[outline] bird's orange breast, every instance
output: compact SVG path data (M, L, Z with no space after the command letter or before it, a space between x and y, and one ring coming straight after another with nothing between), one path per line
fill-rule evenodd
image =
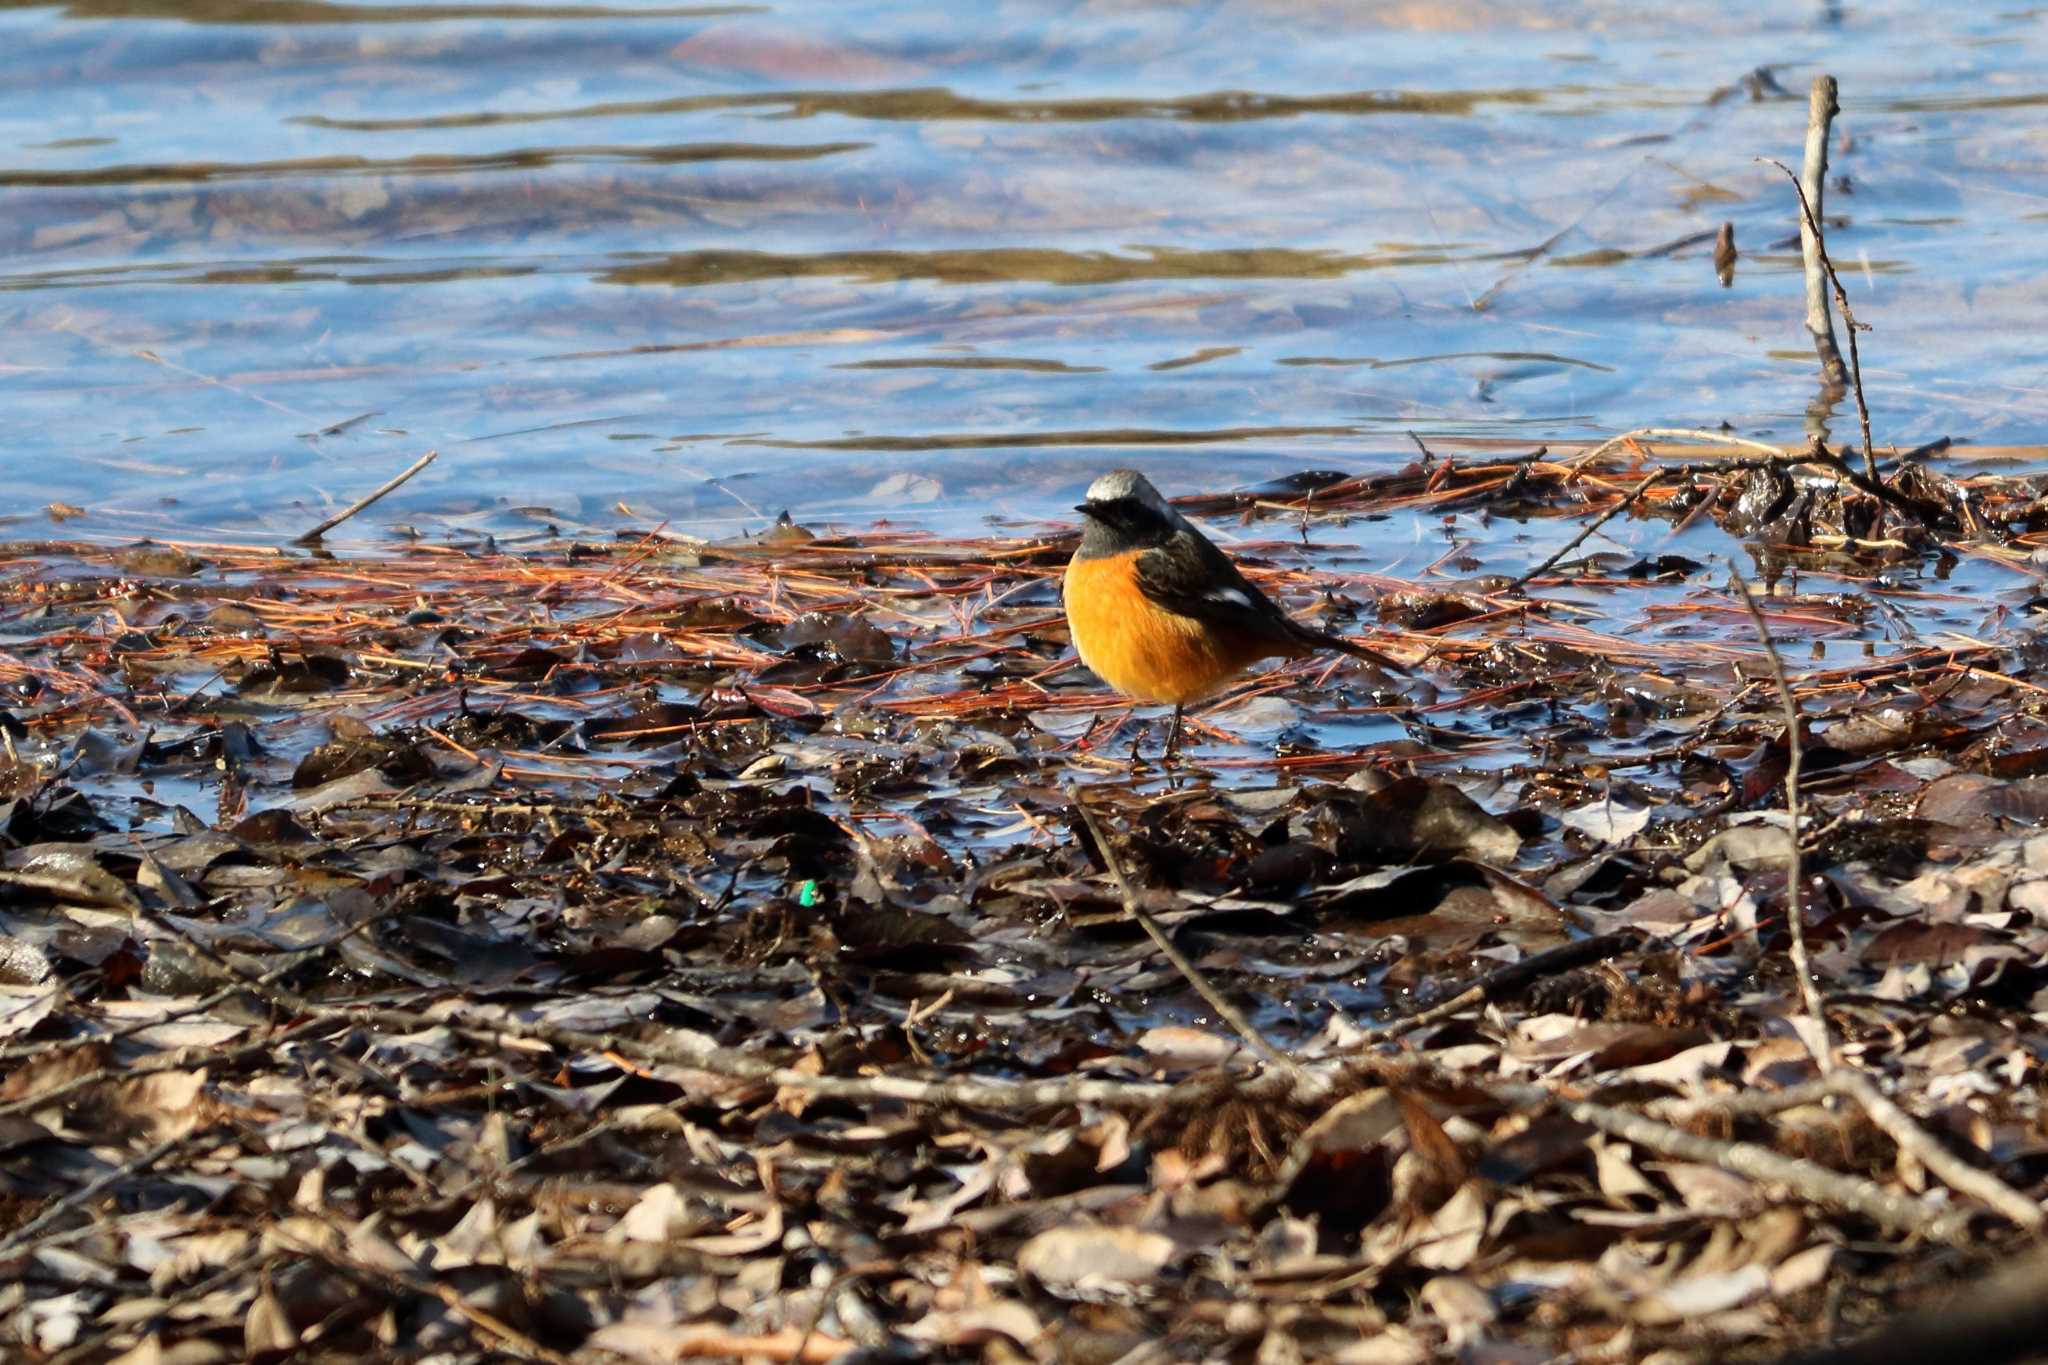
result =
M1064 599L1072 640L1084 663L1113 688L1141 702L1183 705L1214 693L1258 659L1280 652L1270 645L1163 608L1144 595L1134 574L1137 551L1071 560L1065 576Z

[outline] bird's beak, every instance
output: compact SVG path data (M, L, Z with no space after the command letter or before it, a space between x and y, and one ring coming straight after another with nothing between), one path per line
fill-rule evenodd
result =
M1094 504L1090 502L1084 502L1074 506L1073 510L1081 513L1085 515L1093 515L1094 511Z

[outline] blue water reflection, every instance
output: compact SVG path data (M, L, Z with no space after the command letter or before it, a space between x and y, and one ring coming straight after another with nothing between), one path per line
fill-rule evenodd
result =
M2048 45L2037 17L1932 3L1360 6L1331 3L668 6L532 4L354 5L301 0L89 0L0 11L1 356L17 534L40 534L50 502L82 509L65 534L276 538L436 446L444 458L351 534L516 532L540 514L599 529L655 524L728 535L768 509L863 521L884 513L969 526L990 510L1057 513L1090 468L1138 459L1216 486L1307 466L1361 469L1409 459L1411 441L1581 440L1652 421L1799 440L1816 387L1801 333L1789 187L1756 156L1797 158L1807 77L1824 66L1843 81L1834 245L1862 317L1878 440L1906 446L1947 433L1999 448L2040 445L2048 415L2035 347L2048 201ZM1730 288L1715 280L1710 234L1729 221L1743 253Z

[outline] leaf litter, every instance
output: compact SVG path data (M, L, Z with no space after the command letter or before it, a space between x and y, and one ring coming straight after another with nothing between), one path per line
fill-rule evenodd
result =
M1866 1324L2039 1230L2048 1156L2039 1091L2048 1001L2048 743L2024 596L2048 522L2048 480L1940 473L1920 452L1871 490L1815 451L1773 457L1621 442L1598 452L1419 461L1391 475L1310 477L1182 505L1241 532L1233 552L1299 612L1402 657L1414 676L1312 660L1257 675L1194 721L1192 769L1151 766L1160 733L1071 664L1057 597L1070 531L978 540L790 526L724 545L653 535L504 547L481 541L345 558L222 545L17 544L0 552L0 1334L24 1360L437 1359L1422 1360L1451 1350L1503 1359L1758 1351ZM1456 528L1612 513L1742 536L1763 573L1762 617L1793 663L1805 813L1795 839L1782 804L1792 745L1738 586L1702 559L1592 551L1511 580ZM1450 518L1451 551L1402 582L1317 549L1319 532L1418 510ZM1807 1015L1787 951L1786 876L1795 852L1820 1020ZM1914 623L1952 596L2004 623L1928 640ZM2008 575L2017 593L1945 589L1971 570Z

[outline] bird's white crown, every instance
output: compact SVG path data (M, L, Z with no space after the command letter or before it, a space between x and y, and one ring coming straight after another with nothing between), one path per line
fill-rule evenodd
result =
M1109 502L1130 498L1163 513L1171 512L1165 500L1144 475L1132 469L1117 469L1099 476L1087 489L1086 500L1090 502Z

